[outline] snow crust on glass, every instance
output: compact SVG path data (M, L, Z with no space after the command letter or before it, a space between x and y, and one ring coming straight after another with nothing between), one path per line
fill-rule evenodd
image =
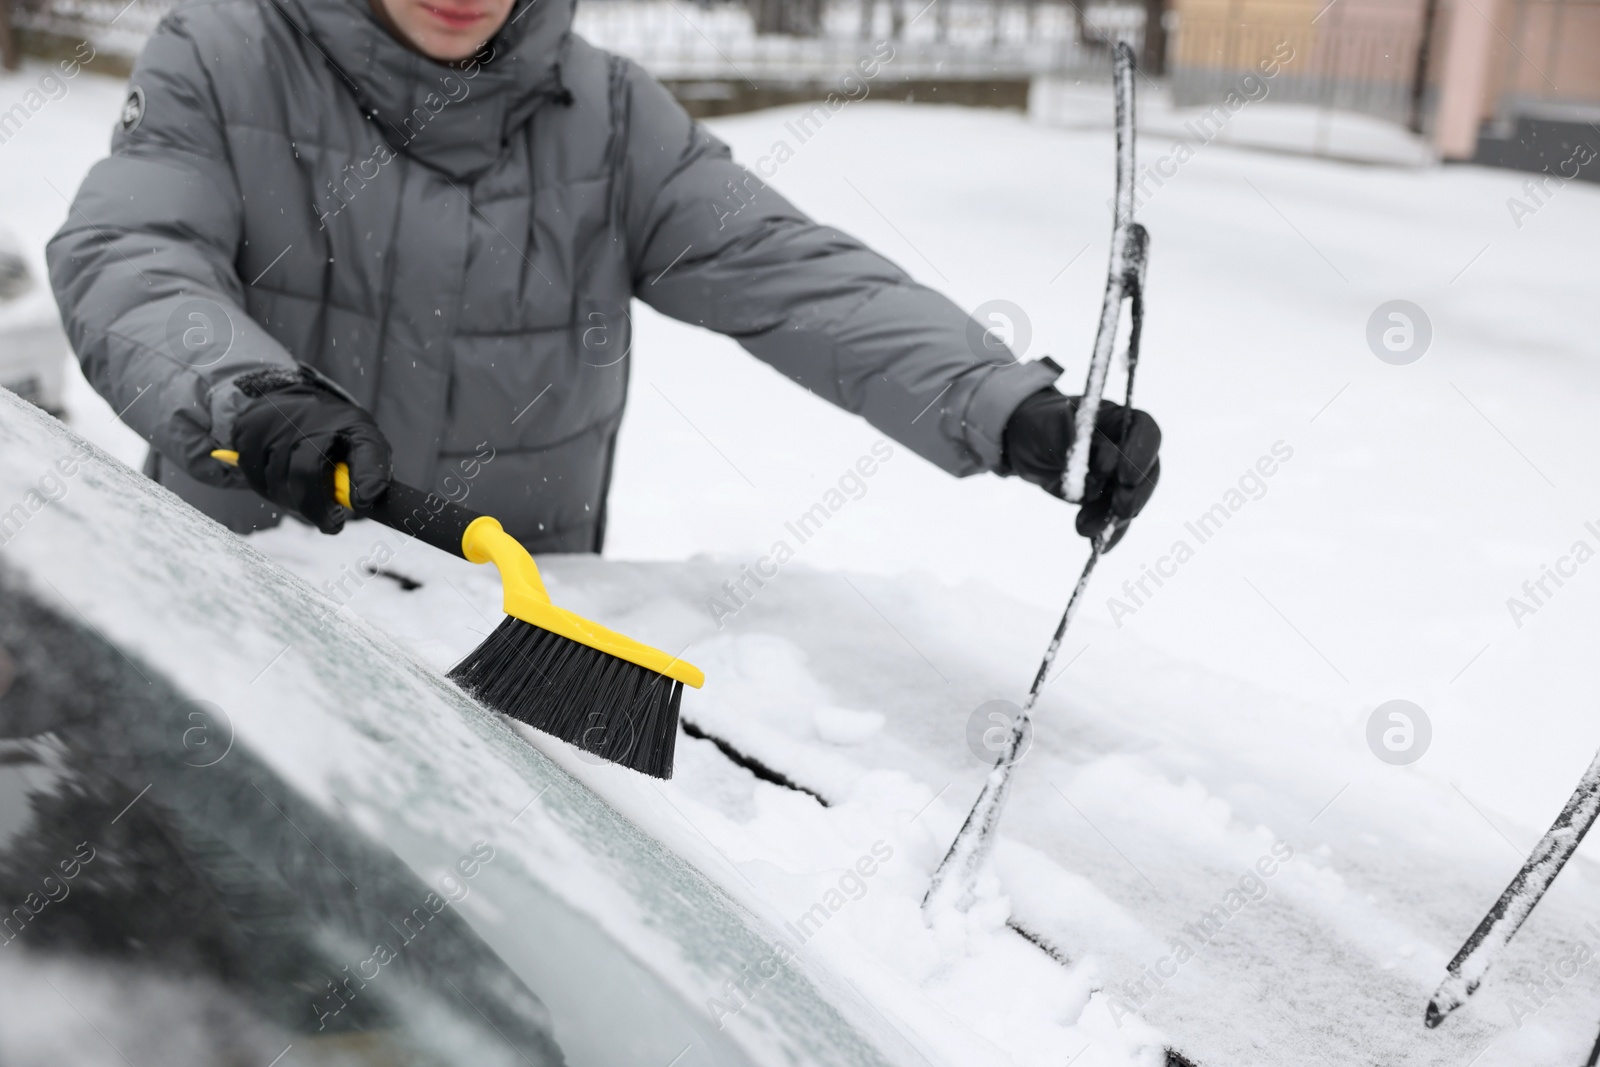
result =
M427 882L444 872L477 840L489 841L498 857L460 905L463 915L554 1011L558 1022L567 1013L595 1032L617 1033L601 989L624 972L605 969L592 935L528 912L540 901L599 929L681 998L681 1008L633 1034L641 1057L666 1063L689 1042L730 1062L744 1062L733 1041L760 1062L906 1063L915 1057L904 1039L846 983L805 958L771 977L767 993L721 1021L704 1009L729 978L771 955L775 924L739 905L529 744L506 720L480 707L383 633L141 475L81 441L58 421L0 389L0 513L23 508L0 550L7 572L35 597L102 634L135 661L155 668L189 695L225 709L236 740L332 817L347 820L391 849ZM450 575L489 604L492 574L473 579ZM357 542L348 537L306 543L341 555ZM557 933L570 948L592 943L575 957L551 952ZM573 1062L597 1062L579 1037ZM7 1026L34 1025L6 1013Z

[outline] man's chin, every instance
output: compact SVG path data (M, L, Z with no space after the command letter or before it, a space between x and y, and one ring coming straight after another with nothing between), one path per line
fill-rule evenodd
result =
M480 49L483 42L475 37L471 38L461 37L449 34L429 34L417 43L417 50L428 58L440 63L454 63L468 59Z

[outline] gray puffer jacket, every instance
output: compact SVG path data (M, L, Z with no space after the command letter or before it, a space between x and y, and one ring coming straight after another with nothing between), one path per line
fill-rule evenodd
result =
M110 157L93 167L49 253L52 281L72 343L92 384L153 447L148 471L205 511L240 531L278 520L210 450L231 444L241 374L300 361L325 374L371 411L393 445L397 478L442 492L471 470L470 507L495 515L533 550L598 551L603 538L605 498L629 371L629 301L636 296L665 314L732 336L759 358L953 474L995 469L1004 422L1024 396L1054 381L1054 364L999 361L974 353L967 314L849 236L813 222L743 168L638 65L596 49L571 33L572 0L519 0L505 29L470 63L453 68L429 61L395 42L362 0L197 0L170 13L142 52Z

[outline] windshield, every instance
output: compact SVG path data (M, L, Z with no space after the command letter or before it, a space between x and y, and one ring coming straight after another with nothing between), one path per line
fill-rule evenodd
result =
M0 1063L205 1063L608 1064L885 1063L796 966L725 1030L701 1007L740 967L773 954L759 924L492 717L371 630L315 609L317 594L135 473L103 459L51 420L0 393L0 499L22 501L22 522L8 525L0 560L0 960Z

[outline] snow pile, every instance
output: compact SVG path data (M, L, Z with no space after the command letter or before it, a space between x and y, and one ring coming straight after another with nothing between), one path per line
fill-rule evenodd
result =
M679 566L612 564L585 557L546 557L541 566L554 601L660 647L680 648L717 683L685 695L685 720L811 793L767 783L730 760L712 741L680 737L676 777L666 784L609 766L523 726L522 735L650 835L693 862L778 931L770 949L730 972L704 1002L708 1020L739 1026L747 1010L783 995L767 986L797 956L855 988L932 1062L1048 1064L1088 1048L1083 1063L1144 1065L1161 1062L1161 1034L1135 1017L1118 1024L1104 998L1090 995L1101 982L1093 958L1061 963L1007 927L1012 908L992 879L984 903L959 925L929 929L919 910L928 875L948 842L933 816L948 824L956 810L925 780L878 765L887 714L840 701L793 638L759 627L751 634L720 633L689 590L710 587L728 565L722 560ZM385 628L420 659L441 672L482 639L498 615L499 586L494 573L415 544L397 543L383 566L394 575L350 579L391 533L359 523L337 539L292 525L253 537L250 542L339 600L332 610L354 613ZM1091 885L1046 862L1058 906L1137 925ZM797 573L785 582L810 595L823 576ZM824 611L781 610L784 616L825 622ZM884 654L882 632L861 645L866 654Z

